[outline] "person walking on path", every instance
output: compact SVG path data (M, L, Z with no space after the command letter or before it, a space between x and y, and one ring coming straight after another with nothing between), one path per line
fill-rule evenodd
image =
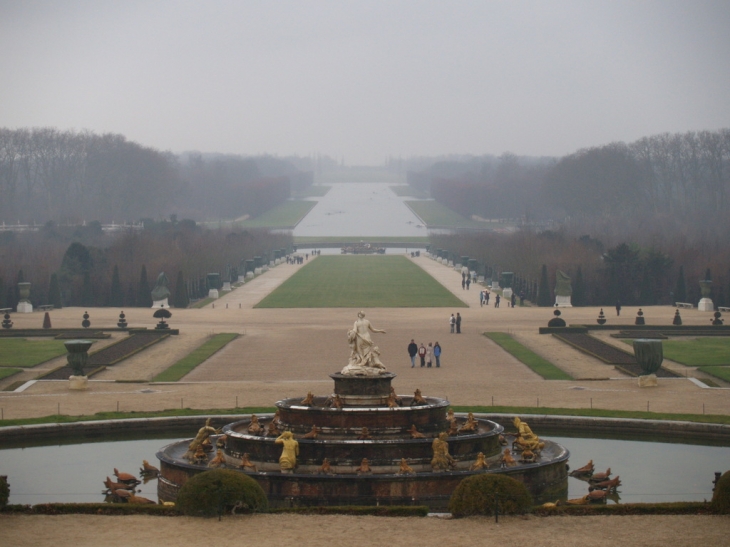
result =
M415 359L418 352L418 347L414 340L412 339L408 346L407 350L411 360L412 368L416 367L415 366Z
M440 368L441 347L438 342L435 342L434 346L433 347L433 353L436 363L436 368Z
M513 292L511 298L511 307L513 308L515 307L516 299L516 293Z
M621 306L621 304L619 300L617 300L615 308L616 310L617 316L620 316Z
M497 294L495 296L495 302L494 306L495 308L499 308L500 300L500 296L501 295Z
M429 343L427 348L426 351L426 367L428 368L432 368L432 362L433 348L432 343Z
M455 319L456 327L456 333L461 333L461 318L460 313L457 312L456 321Z
M461 281L462 290L466 289L465 288L466 282L464 274L462 274L462 283Z
M466 290L470 290L469 289L471 283L471 279L470 276L467 276L466 279Z
M483 289L479 294L480 303L480 307L483 307L485 298L485 292Z
M451 314L451 316L449 320L450 328L450 332L453 333L455 332L455 319L454 314Z
M485 305L489 305L490 292L489 291L485 289Z
M425 365L425 359L427 351L423 343L422 342L420 346L418 349L418 354L420 358L420 366L422 369Z

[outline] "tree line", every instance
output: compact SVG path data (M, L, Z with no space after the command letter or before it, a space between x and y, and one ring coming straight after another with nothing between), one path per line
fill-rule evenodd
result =
M0 231L0 308L16 307L18 298L17 283L21 281L31 282L31 301L35 306L49 304L56 306L152 306L150 292L159 273L165 272L171 284L171 303L185 304L184 297L202 297L207 295L206 277L208 273L220 273L224 280L236 281L239 272L243 274L242 261L267 254L276 249L291 249L292 237L288 234L275 234L260 230L210 230L202 228L191 220L178 221L174 219L146 224L141 232L130 231L115 235L104 234L98 222L75 228L60 228L50 223L38 232L17 233Z
M408 182L421 189L427 188L435 199L466 217L474 215L490 218L550 219L580 231L606 233L626 238L638 233L681 234L696 240L718 237L726 241L730 220L730 129L649 136L629 144L617 143L583 149L561 158L528 158L505 154L497 158L490 156L437 162L422 171L408 173Z
M236 218L247 214L254 217L289 198L292 187L296 190L312 184L312 173L299 169L290 161L269 156L250 158L239 156L188 154L178 156L128 141L123 135L68 131L51 128L11 129L0 128L0 222L44 223L48 221L79 223L92 219L118 222L166 218L171 214L199 221L208 218Z

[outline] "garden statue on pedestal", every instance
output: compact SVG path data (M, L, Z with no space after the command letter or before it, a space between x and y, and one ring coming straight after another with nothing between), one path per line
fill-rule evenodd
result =
M169 289L169 281L164 272L161 272L158 276L154 287L151 293L153 303L152 308L169 308L168 299L171 293Z
M701 298L698 304L698 311L705 311L714 312L714 304L710 297L711 293L712 280L711 277L710 269L708 268L705 275L705 279L699 281L701 292Z
M558 307L572 307L571 300L572 291L571 278L565 273L557 269L556 274L555 297L556 295L555 306Z
M73 372L69 377L69 389L76 390L81 390L88 389L88 378L84 374L84 367L88 361L88 350L94 342L87 340L70 340L63 343L68 351L67 357L67 361Z
M370 333L381 333L386 334L384 330L375 329L365 317L364 312L360 311L352 329L348 331L348 342L350 345L351 353L348 365L342 369L341 374L352 376L375 376L387 372L379 357L380 353L377 346L375 346L371 338Z
M647 339L637 339L633 341L634 352L637 363L641 366L642 373L639 377L639 387L653 387L657 386L656 371L660 368L663 361L663 348L661 340Z
M31 282L18 282L19 296L19 300L16 308L18 313L30 313L33 311L33 307L29 299L30 295Z

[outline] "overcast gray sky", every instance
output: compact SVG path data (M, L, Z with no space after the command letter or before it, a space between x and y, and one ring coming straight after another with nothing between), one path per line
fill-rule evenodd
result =
M434 155L447 153L561 155L586 147L661 133L730 127L730 0L655 1L388 1L104 0L0 0L0 126L12 128L41 126L120 133L130 139L161 150L289 155L329 154L350 164L379 164L388 156Z

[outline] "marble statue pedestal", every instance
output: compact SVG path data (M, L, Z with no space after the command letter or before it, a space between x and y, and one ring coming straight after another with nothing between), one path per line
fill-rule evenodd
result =
M17 313L32 313L33 311L33 307L31 303L29 302L19 302L17 305Z
M69 390L85 390L89 389L88 382L88 376L75 376L73 375L69 377Z
M714 305L711 299L709 298L702 298L699 302L697 307L699 312L700 311L713 312L714 310Z
M224 282L223 285L222 290L225 291L230 291L232 290L230 282Z
M556 295L555 307L572 307L571 300L571 296L562 296Z
M170 308L168 301L168 300L167 296L165 299L153 301L152 309L166 308Z
M506 300L510 300L513 294L513 292L511 288L504 288L502 292L502 298Z
M219 293L217 289L210 289L208 294L208 298L218 299L219 297Z
M657 378L655 374L648 375L643 375L638 377L638 384L640 388L649 387L657 387L658 385Z

